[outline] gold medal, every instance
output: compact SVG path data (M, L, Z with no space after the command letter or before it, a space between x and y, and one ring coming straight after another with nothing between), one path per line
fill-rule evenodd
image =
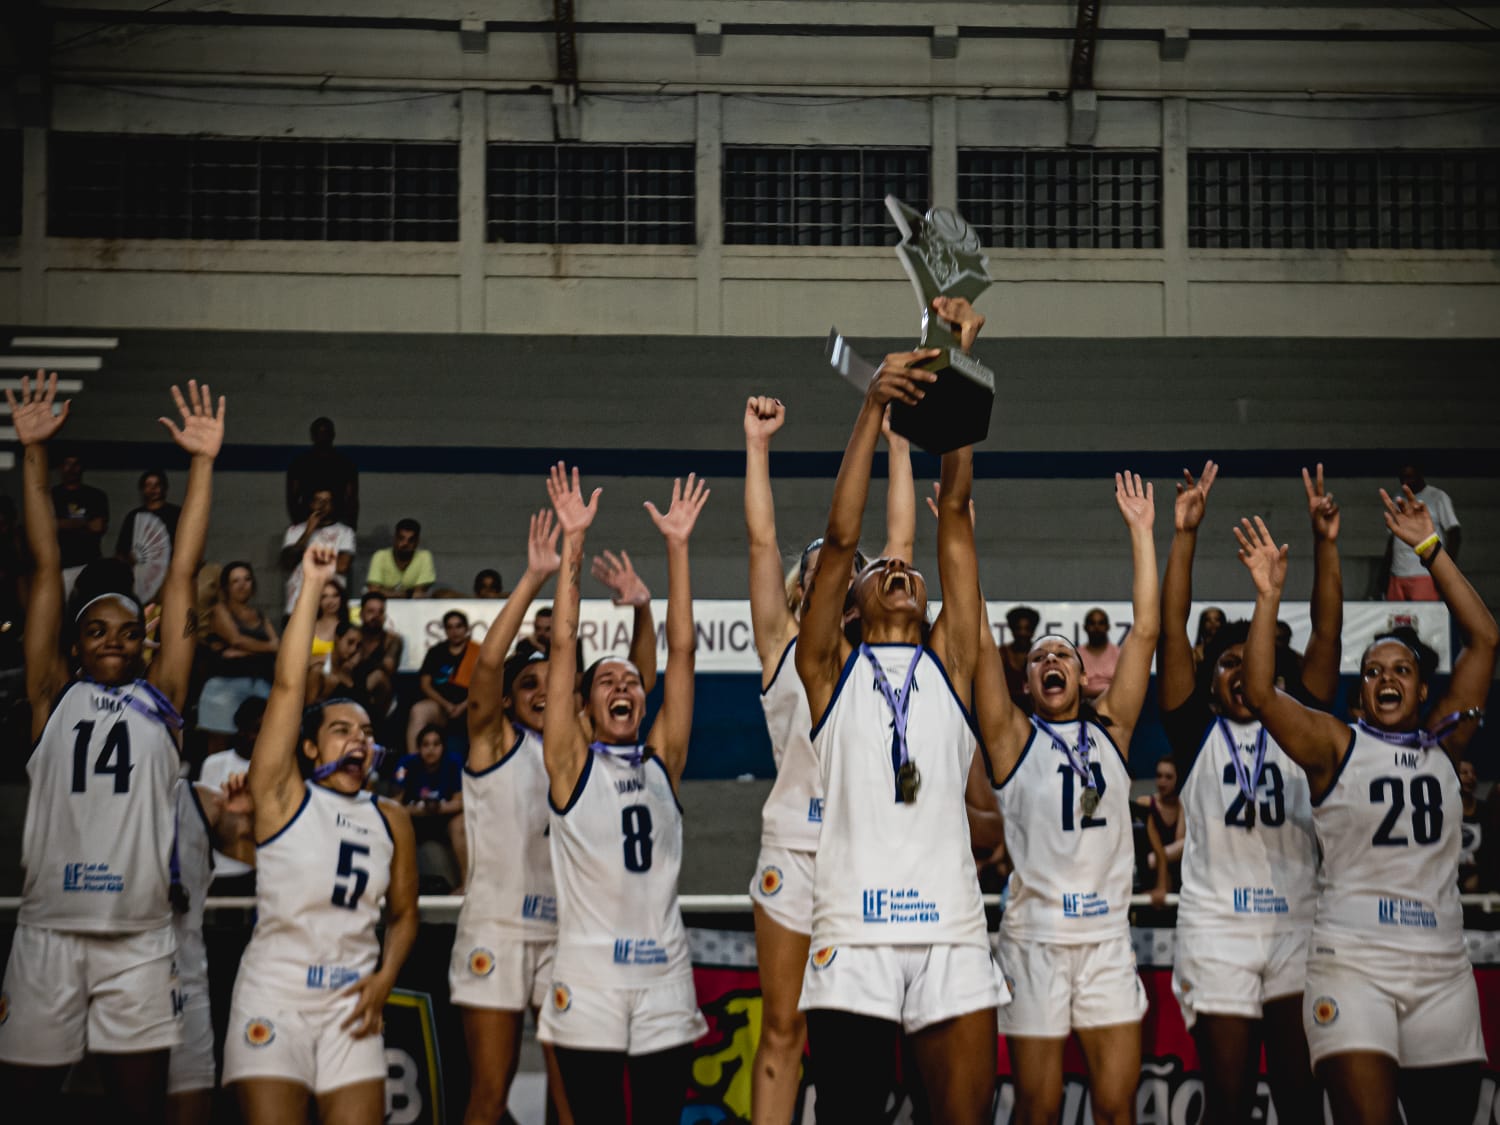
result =
M1083 790L1080 800L1081 809L1085 816L1092 816L1097 810L1100 800L1099 791L1091 786Z
M919 771L913 762L907 760L898 770L896 779L903 803L913 803L920 786L921 779Z

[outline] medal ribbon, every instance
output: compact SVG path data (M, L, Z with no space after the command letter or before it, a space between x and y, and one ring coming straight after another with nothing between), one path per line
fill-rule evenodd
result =
M617 745L596 741L589 744L589 748L592 752L604 755L626 763L633 767L639 767L643 763L645 756L645 744Z
M884 697L892 713L893 736L891 752L894 776L910 761L907 737L908 717L915 672L923 651L920 645L915 648L900 694L893 690L877 657L869 645L862 643L859 648L873 669L876 686ZM898 782L895 789L895 800L900 803L903 799Z
M1092 742L1087 733L1087 724L1079 719L1078 742L1076 749L1068 744L1056 730L1044 720L1034 715L1032 720L1037 727L1051 738L1055 749L1063 750L1068 758L1070 766L1082 781L1085 789L1095 789L1096 785L1090 765L1090 749Z
M1237 741L1225 720L1221 717L1216 719L1218 726L1230 748L1230 755L1239 788L1247 801L1254 802L1263 772L1268 743L1268 733L1262 724L1254 743L1254 763L1253 770L1247 768L1243 760L1243 756Z
M132 682L128 693L123 696L125 706L154 721L161 722L174 732L183 729L183 720L168 698L146 679L138 679ZM84 675L83 680L112 695L119 695L119 689L98 682ZM138 691L148 697L144 700L135 698Z
M1371 736L1393 745L1425 750L1437 747L1443 738L1463 722L1472 719L1483 720L1484 708L1474 707L1445 715L1435 723L1432 730L1422 729L1403 732L1387 731L1375 728L1362 719L1357 720L1356 727Z
M353 759L354 755L345 755L334 761L315 768L311 779L315 782L319 782L336 773ZM378 771L387 752L386 748L372 743L367 756L369 768L366 774Z

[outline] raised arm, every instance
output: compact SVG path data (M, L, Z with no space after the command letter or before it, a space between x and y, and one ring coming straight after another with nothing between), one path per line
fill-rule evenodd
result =
M1157 673L1159 705L1163 712L1173 711L1187 702L1196 688L1196 670L1189 619L1192 596L1192 569L1195 556L1199 529L1206 510L1206 501L1218 473L1218 465L1209 459L1196 481L1188 469L1183 470L1184 480L1177 483L1174 507L1174 533L1161 590L1161 611L1162 621Z
M1109 687L1095 706L1099 714L1111 720L1116 732L1114 737L1123 755L1128 757L1130 740L1149 686L1151 661L1159 638L1161 625L1160 592L1153 535L1154 517L1154 489L1150 482L1143 484L1139 475L1128 473L1116 474L1116 502L1129 530L1133 567L1133 624L1122 645L1116 672Z
M881 556L899 558L910 565L914 561L916 512L915 486L911 460L910 442L890 428L888 407L881 426L888 450L888 473L886 503L886 540Z
M1325 704L1331 703L1338 693L1341 646L1343 594L1341 562L1337 546L1340 523L1339 509L1332 494L1325 489L1323 467L1320 461L1313 476L1304 468L1302 472L1314 542L1314 578L1311 602L1312 634L1304 653L1301 677L1303 690L1313 698Z
M786 603L781 555L777 535L769 463L770 439L785 422L785 406L778 400L764 395L748 398L743 422L746 442L746 467L744 495L746 529L749 552L749 595L753 635L763 672L763 683L774 672L786 646L797 633L797 624Z
M668 653L662 705L647 739L666 767L674 789L678 786L687 759L693 715L696 637L691 592L688 545L691 532L711 491L691 473L684 487L680 480L674 480L671 504L664 515L649 500L643 504L666 541L668 572L668 602L666 628Z
M469 767L476 771L488 768L509 750L515 735L503 709L504 665L506 656L520 628L530 604L546 581L559 570L560 562L557 546L560 530L556 526L553 512L545 510L530 517L527 551L528 566L485 635L472 676L468 697Z
M951 681L967 707L972 699L972 683L979 641L978 628L982 620L974 530L969 510L973 479L973 449L969 445L943 455L938 500L938 561L943 600L941 610L931 632L931 645L947 669Z
M273 682L248 771L249 786L255 805L255 828L257 840L265 840L285 826L300 805L303 786L297 765L307 677L307 653L310 649L321 591L333 574L337 553L329 547L315 545L307 550L302 563L303 584L286 627L285 639L277 655Z
M630 657L640 674L643 690L649 694L657 681L657 648L650 590L635 571L628 552L622 550L618 555L608 550L593 559L591 574L611 591L613 605L633 608L633 623Z
M204 550L211 506L213 465L224 440L225 397L219 396L216 409L209 387L189 379L186 399L175 385L171 391L181 418L180 426L165 417L160 418L176 445L191 457L187 488L174 540L168 572L161 590L160 648L148 674L151 681L180 712L185 704L200 625L195 607L195 576Z
M567 467L560 461L550 471L547 490L562 531L562 577L554 600L552 634L548 663L547 694L550 704L544 713L544 756L552 802L559 810L567 805L581 775L589 752L574 702L578 670L576 653L584 553L585 534L596 515L601 489L595 489L585 504L576 467L572 470L570 482Z
M27 541L36 567L30 585L24 641L27 697L32 707L32 739L39 737L51 713L53 703L67 684L70 673L58 649L64 599L56 519L49 487L49 466L46 445L68 418L70 403L65 401L54 416L57 376L37 371L34 382L23 375L19 399L11 389L5 390L16 435L23 447L23 507Z
M1394 500L1382 489L1381 496L1385 509L1385 521L1393 536L1412 546L1429 572L1465 643L1454 661L1447 692L1430 714L1429 724L1437 724L1453 712L1483 707L1492 682L1500 637L1495 618L1459 568L1445 544L1429 542L1436 533L1426 506L1417 500L1409 488L1403 486L1403 495ZM1479 724L1466 720L1441 740L1444 748L1457 764Z
M1349 729L1332 716L1305 706L1275 687L1276 622L1286 576L1288 546L1277 547L1260 516L1252 522L1244 519L1234 533L1239 545L1239 557L1250 572L1256 588L1256 601L1245 650L1242 678L1246 702L1280 747L1306 771L1314 798L1319 799L1331 783L1350 743Z

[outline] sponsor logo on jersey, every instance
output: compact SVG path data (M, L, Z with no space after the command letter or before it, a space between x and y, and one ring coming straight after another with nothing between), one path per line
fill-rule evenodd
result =
M8 993L0 992L0 1025L2 1025L8 1020L9 1006Z
M274 1040L276 1033L274 1025L271 1021L263 1018L253 1018L246 1022L244 1035L246 1043L251 1047L260 1048L267 1046Z
M367 835L371 832L369 828L357 822L343 813L336 813L336 826L340 829L346 829L358 835Z
M122 893L125 888L124 876L111 872L107 863L92 863L77 862L63 864L63 881L62 890L66 893Z
M552 990L552 1000L554 1009L559 1012L565 1012L570 1009L572 1001L571 991L565 984L555 983Z
M1314 1021L1320 1026L1326 1026L1336 1022L1339 1016L1339 1008L1336 1000L1328 996L1320 996L1314 999L1312 1008Z
M495 966L495 959L492 951L484 948L474 948L468 956L468 968L471 974L482 977L490 975L493 971Z
M556 898L552 896L530 894L523 896L522 919L535 920L554 924L557 920Z
M1074 893L1062 894L1062 910L1064 918L1085 918L1102 916L1110 913L1107 899L1095 892Z
M937 902L923 898L920 889L915 887L897 888L867 888L862 891L862 920L868 924L884 924L935 923L941 920Z
M809 823L822 823L824 815L825 799L821 797L813 797L809 799L807 819Z
M773 896L779 892L783 884L783 874L780 868L773 865L763 868L760 875L759 887L762 894L768 897Z
M811 963L814 970L824 970L836 959L837 947L825 947L815 951L811 956Z
M655 965L666 964L669 958L667 950L655 939L618 939L614 941L613 960L615 964Z

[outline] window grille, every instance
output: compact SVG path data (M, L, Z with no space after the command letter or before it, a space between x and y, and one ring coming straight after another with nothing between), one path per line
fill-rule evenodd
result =
M926 149L725 147L723 158L724 239L727 244L825 246L893 246L900 237L886 210L884 197L891 193L919 211L928 208L930 155Z
M1160 246L1160 154L1146 151L960 149L959 154L958 196L960 212L980 231L985 245L1003 247L1083 248L1155 248Z
M692 146L569 144L528 145L490 144L487 151L488 240L518 243L692 245L696 238L695 152Z

